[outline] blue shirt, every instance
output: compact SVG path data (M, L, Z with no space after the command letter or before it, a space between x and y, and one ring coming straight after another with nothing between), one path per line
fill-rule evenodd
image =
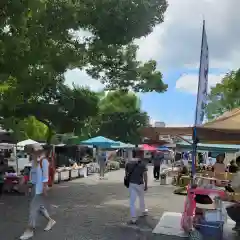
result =
M47 159L43 159L42 162L42 167L40 166L40 162L39 162L37 167L33 165L30 174L30 179L31 183L35 185L35 193L36 195L44 193L43 192L43 183L44 183L48 182L49 170L49 163Z

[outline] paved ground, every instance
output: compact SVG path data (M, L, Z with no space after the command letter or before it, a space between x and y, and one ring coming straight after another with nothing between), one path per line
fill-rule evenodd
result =
M135 240L161 239L163 240L172 239L160 236L154 237L151 232L156 225L164 211L174 211L179 212L182 210L184 197L171 194L174 189L170 186L161 186L150 178L150 186L146 197L146 201L149 211L149 215L146 219L142 219L137 228L130 227L125 224L129 218L128 195L128 191L123 185L122 181L124 173L122 169L108 174L108 180L98 180L96 176L91 176L87 178L59 184L52 189L49 197L52 205L51 209L53 216L56 220L57 224L51 232L45 234L42 230L45 224L43 219L39 219L39 227L34 238L36 240L44 239L57 240ZM27 220L28 199L24 196L5 196L3 200L4 204L0 204L0 227L1 239L6 240L18 239L25 227ZM151 168L149 172L151 175Z

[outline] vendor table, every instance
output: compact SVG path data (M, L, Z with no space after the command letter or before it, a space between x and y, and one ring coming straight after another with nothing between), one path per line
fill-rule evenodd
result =
M79 176L79 169L74 169L70 170L71 172L70 171L71 177L71 179L78 178Z
M57 169L54 176L54 182L56 183L60 183L62 181L68 181L76 178L87 177L88 173L88 167L84 166L86 167L81 167L73 169L72 168L66 169Z
M61 171L60 172L60 181L65 181L70 180L70 171L72 170L63 170Z

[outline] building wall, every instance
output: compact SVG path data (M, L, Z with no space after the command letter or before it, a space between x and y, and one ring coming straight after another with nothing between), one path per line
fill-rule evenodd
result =
M158 121L154 123L154 127L166 127L166 126L165 122L162 122Z

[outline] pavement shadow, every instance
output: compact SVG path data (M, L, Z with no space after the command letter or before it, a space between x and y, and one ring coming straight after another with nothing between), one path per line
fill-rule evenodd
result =
M139 220L139 224L134 228L125 224L129 218L128 190L124 187L122 183L103 180L102 181L81 179L70 182L65 182L55 186L49 193L49 200L51 204L51 211L54 217L57 221L56 227L49 233L44 233L42 229L44 225L44 219L39 219L39 224L40 228L37 229L35 239L68 240L93 240L97 239L106 240L114 239L116 240L149 239L152 235L151 231L155 226L160 216L153 216L150 210L150 215L145 218ZM26 225L28 216L28 207L30 199L25 196L6 196L3 197L0 206L0 225L1 239L6 239L8 240L17 239L24 229ZM162 208L158 209L160 215Z

